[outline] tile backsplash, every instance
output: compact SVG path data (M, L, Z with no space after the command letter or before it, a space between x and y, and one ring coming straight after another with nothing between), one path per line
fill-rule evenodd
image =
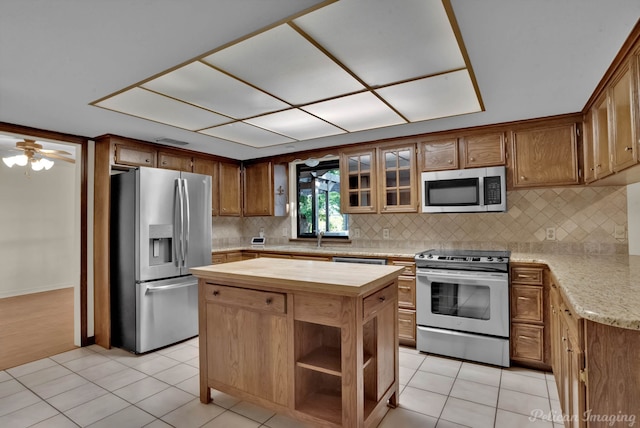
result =
M433 248L502 249L520 252L537 252L571 254L595 253L600 254L628 254L627 225L627 195L625 186L610 187L553 188L511 191L507 193L508 209L505 213L430 214L362 214L349 216L351 247L362 248L405 248L411 250ZM289 244L288 238L283 236L283 228L290 232L290 223L288 217L254 217L242 218L218 217L213 220L213 248L248 244L250 237L257 236L262 227L269 243L277 245ZM383 230L388 228L389 238L383 239Z

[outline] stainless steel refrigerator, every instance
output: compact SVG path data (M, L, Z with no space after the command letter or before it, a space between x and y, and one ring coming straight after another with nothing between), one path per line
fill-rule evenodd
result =
M137 353L148 352L198 335L198 298L197 281L189 272L189 268L211 264L211 176L168 170L141 167L111 177L110 286L112 345Z

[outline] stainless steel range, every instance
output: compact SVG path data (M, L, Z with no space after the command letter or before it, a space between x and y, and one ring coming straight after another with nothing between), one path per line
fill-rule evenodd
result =
M442 250L428 250L415 255L417 283L416 288L417 312L417 349L421 351L507 367L509 366L509 251Z

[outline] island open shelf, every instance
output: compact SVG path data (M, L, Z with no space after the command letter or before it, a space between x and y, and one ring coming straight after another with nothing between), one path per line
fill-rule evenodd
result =
M300 420L327 427L375 427L385 415L388 407L397 405L398 385L397 287L397 278L404 268L393 266L362 266L303 260L255 259L191 269L199 279L200 370L200 397L202 402L210 402L212 388Z

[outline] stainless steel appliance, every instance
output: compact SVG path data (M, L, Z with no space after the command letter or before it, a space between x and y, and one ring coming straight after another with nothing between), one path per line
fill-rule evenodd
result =
M422 205L421 209L423 213L462 212L503 212L507 210L506 197L506 170L504 166L498 167L476 168L456 170L425 172L421 173L421 185Z
M428 250L415 255L417 285L416 286L417 349L421 351L503 366L509 367L509 251L482 251Z
M346 257L333 257L333 262L352 263L369 264L382 265L386 265L387 263L386 259L372 258L368 258Z
M112 344L139 354L198 335L198 298L197 280L189 272L189 268L211 264L211 178L205 175L142 167L111 177L110 285Z

